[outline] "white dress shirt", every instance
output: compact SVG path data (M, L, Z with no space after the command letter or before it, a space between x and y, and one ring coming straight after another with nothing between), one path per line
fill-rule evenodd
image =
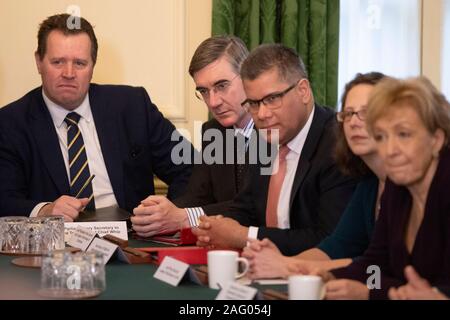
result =
M312 123L312 121L314 114L314 106L306 123L299 133L291 140L287 144L289 151L286 157L286 174L282 186L278 202L277 208L278 228L283 229L290 229L290 207L289 207L292 188L301 152L303 148ZM249 229L248 236L251 239L257 239L258 232L259 228L251 226ZM275 161L278 161L278 155L277 157Z
M75 109L70 111L52 102L42 91L44 101L51 115L57 134L67 173L67 180L70 176L67 143L67 126L64 120L68 113L75 112L81 116L78 126L82 134L89 166L90 175L96 175L92 181L92 185L96 208L101 208L111 206L117 206L117 201L113 192L112 186L107 172L94 121L92 114L88 96L87 94L80 106ZM38 203L32 211L30 216L36 216L42 207L49 202Z

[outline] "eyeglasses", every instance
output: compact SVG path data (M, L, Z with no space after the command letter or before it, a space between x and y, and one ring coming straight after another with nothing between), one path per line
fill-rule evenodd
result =
M277 93L273 93L259 100L255 100L247 99L243 102L241 104L247 111L254 114L258 113L259 109L261 103L263 103L268 109L273 110L280 108L282 104L282 98L290 91L297 86L297 84L302 80L300 80L293 84L283 91Z
M355 111L342 111L337 113L336 116L337 120L340 122L346 122L350 121L354 114L355 115L356 115L360 121L365 121L367 113L367 110L365 109L361 109L363 110Z
M227 92L233 81L238 77L239 77L239 74L238 74L230 80L222 80L215 84L211 89L205 88L197 88L195 92L195 94L198 99L207 102L210 98L210 91L212 90L214 93L223 97Z

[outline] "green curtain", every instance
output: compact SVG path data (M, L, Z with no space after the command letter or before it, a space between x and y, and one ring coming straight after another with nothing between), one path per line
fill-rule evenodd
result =
M339 29L339 0L213 0L212 35L232 34L240 37L251 50L262 43L282 43L297 50L304 61L308 71L316 102L332 107L337 106Z

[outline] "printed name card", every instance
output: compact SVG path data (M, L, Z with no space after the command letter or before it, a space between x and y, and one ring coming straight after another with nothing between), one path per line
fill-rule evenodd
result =
M236 282L231 282L224 286L224 287L219 293L216 298L216 300L253 300L257 292L257 288L250 287L240 284Z
M173 286L178 286L178 285L184 276L189 267L189 265L185 263L175 259L169 256L166 256L155 273L153 277L169 284Z
M75 229L67 242L70 246L81 249L82 251L86 251L86 250L91 243L94 238L95 238L96 234L94 231L80 227L79 227Z
M102 237L105 235L110 234L124 240L128 240L127 227L125 221L111 221L109 222L69 222L64 224L65 228L65 240L71 245L68 241L70 241L71 234L79 227L86 229L88 229Z
M91 251L99 253L103 255L104 260L103 260L105 265L110 259L116 250L117 250L118 246L108 241L99 238L95 238L92 242L88 249L85 251L90 252L92 252Z

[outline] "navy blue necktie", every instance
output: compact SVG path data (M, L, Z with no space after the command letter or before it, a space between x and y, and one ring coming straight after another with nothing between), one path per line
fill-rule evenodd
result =
M87 156L83 139L81 132L78 126L79 121L81 116L75 112L70 112L64 120L67 125L67 142L69 157L70 179L70 195L77 198L89 198L90 200L86 208L88 209L95 210L95 203L93 195L93 190L91 182L92 178L90 174Z

